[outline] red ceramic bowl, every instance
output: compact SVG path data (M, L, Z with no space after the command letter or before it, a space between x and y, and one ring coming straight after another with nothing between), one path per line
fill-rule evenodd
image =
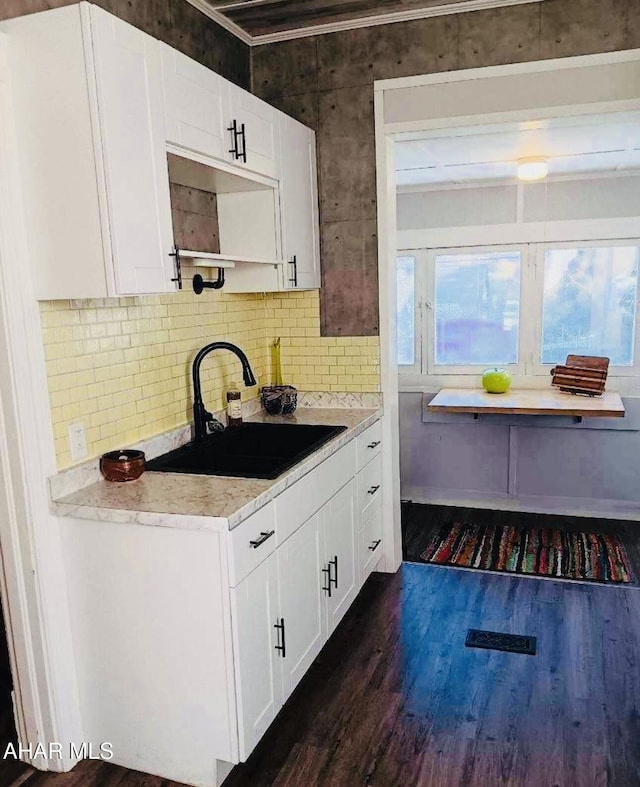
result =
M141 476L145 469L145 455L143 451L127 450L122 450L105 453L100 460L100 468L102 473L106 480L121 482L136 480Z

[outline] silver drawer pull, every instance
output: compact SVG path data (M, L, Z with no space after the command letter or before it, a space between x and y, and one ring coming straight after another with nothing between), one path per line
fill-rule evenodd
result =
M380 485L374 485L368 490L367 491L368 494L373 495L380 489Z
M382 441L375 441L371 443L366 446L370 449L373 449L377 447L380 443Z
M267 541L270 537L274 535L275 531L272 530L267 532L260 532L260 538L255 540L251 540L249 543L251 547L255 549L259 547Z
M369 546L368 549L372 551L375 551L381 542L381 539L379 539L371 543L373 544Z

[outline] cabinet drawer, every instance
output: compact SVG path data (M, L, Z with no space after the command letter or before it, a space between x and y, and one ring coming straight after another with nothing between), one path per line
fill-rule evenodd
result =
M242 581L246 576L275 550L276 542L275 510L273 503L269 503L242 523L230 533L229 546L229 561L230 584L233 588Z
M380 505L382 494L382 457L378 455L358 473L358 509L360 516L361 525L367 517L369 512Z
M356 474L356 454L355 441L351 441L280 495L274 501L278 526L277 541L280 545L288 538Z
M382 421L378 420L357 438L357 454L358 470L360 470L376 456L380 453L382 444Z
M381 558L383 549L382 540L382 510L381 506L377 506L370 514L359 533L359 560L360 584L362 584L373 570Z

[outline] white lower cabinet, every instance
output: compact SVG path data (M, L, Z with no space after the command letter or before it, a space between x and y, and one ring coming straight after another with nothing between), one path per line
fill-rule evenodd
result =
M357 477L358 535L358 572L360 585L364 582L380 561L383 553L382 488L381 421L377 421L357 438L357 455L358 473Z
M280 638L283 693L284 700L289 696L320 651L326 639L325 611L321 579L323 558L321 520L318 514L309 520L277 550L280 604L281 610L278 633Z
M231 612L234 623L233 629L236 688L238 700L238 722L240 759L245 760L275 717L283 702L280 657L275 647L277 643L275 626L279 617L278 581L277 558L273 553L235 588L231 589Z
M354 600L363 583L379 562L382 551L382 510L379 484L373 496L366 493L379 478L380 460L377 453L356 473L354 444L349 444L276 499L274 527L277 547L272 554L264 553L263 562L231 592L240 746L240 758L246 759L272 719L300 681ZM265 531L268 516L260 511L240 526L248 533ZM322 504L322 489L332 497ZM243 534L237 541L244 543L248 538Z
M230 764L246 760L352 603L366 578L378 563L382 552L382 507L379 495L358 495L375 478L376 456L358 470L354 439L230 531L223 519L196 517L189 529L187 516L175 528L64 518L60 520L82 723L88 742L114 741L114 764L145 771L179 782L217 787Z
M355 514L356 496L355 480L351 480L318 512L306 521L231 592L241 758L245 760L278 711L309 668L326 641L357 595L358 585Z
M334 496L321 512L323 524L325 564L323 568L323 591L325 595L325 606L327 618L327 634L331 634L355 598L359 589L356 560L355 493L355 482L352 480Z

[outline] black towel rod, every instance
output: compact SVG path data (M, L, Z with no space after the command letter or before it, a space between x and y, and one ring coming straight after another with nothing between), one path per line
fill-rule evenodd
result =
M216 281L205 281L200 274L195 274L193 278L193 289L196 294L201 294L206 289L220 289L224 286L225 278L224 268L218 268L218 275Z

